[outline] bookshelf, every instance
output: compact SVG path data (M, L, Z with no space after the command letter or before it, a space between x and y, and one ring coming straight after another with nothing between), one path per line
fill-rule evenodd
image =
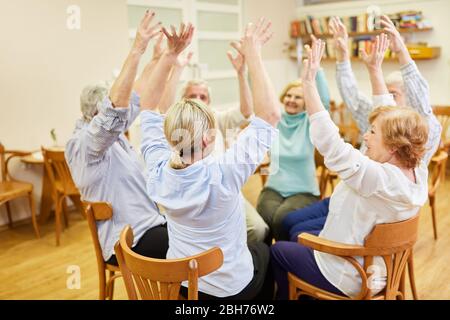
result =
M348 34L350 38L369 36L374 36L382 33L383 30L373 30L375 31L357 32L349 32ZM398 29L401 34L424 32L432 31L433 30L432 26L427 28L400 28ZM333 38L333 35L328 33L323 33L325 34L313 34L317 37L323 39ZM304 39L308 39L310 38L310 34L304 34L298 37Z
M297 54L302 52L303 45L311 42L310 35L313 34L326 42L326 48L323 61L334 61L335 57L333 35L329 33L328 24L330 17L318 17L308 16L303 20L296 20L291 22L291 42L288 48L289 56L293 59L298 60ZM414 60L429 60L439 58L441 51L441 47L429 47L427 43L412 43L407 41L413 34L420 33L431 32L433 28L428 20L423 19L422 12L410 10L388 15L397 27L397 29L404 38L411 56ZM348 31L349 39L348 45L352 61L359 61L359 50L362 49L368 52L371 49L373 37L383 32L379 25L378 18L365 14L341 18ZM386 54L385 60L390 61L397 61L396 55L389 50Z

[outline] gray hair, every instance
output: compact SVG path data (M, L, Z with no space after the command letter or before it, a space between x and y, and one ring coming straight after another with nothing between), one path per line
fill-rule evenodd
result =
M387 76L385 83L386 82L387 85L398 85L403 86L404 83L402 74L400 71L396 71L391 73Z
M211 89L207 81L206 81L202 79L194 79L185 83L185 84L182 89L181 94L182 98L185 98L187 90L191 87L194 86L203 86L207 88L209 99L211 99Z
M107 95L109 90L107 85L102 83L103 84L90 85L86 86L82 91L80 98L80 102L81 110L83 117L84 121L90 122L97 113L101 106L103 100Z

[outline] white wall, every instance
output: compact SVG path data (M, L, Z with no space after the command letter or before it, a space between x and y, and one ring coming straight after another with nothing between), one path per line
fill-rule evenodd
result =
M0 19L1 40L0 46L0 140L8 149L39 149L41 145L48 145L52 144L49 132L52 128L56 129L59 144L64 144L72 133L76 119L80 116L79 105L79 95L82 87L88 83L111 79L113 70L120 67L126 55L128 46L128 29L126 0L16 0L1 2ZM16 177L33 182L35 186L35 198L39 204L41 187L42 167L26 167L17 161L11 168ZM81 29L77 31L69 31L66 26L68 15L66 11L70 5L78 5L81 10ZM13 202L14 220L30 216L26 201L17 200ZM0 226L6 222L6 210L1 207L0 212Z
M290 42L289 32L290 28L290 22L296 18L296 8L298 4L296 0L285 0L281 1L265 0L243 0L244 26L249 22L256 22L261 17L267 17L272 23L272 29L274 33L273 37L265 46L263 50L263 57L270 76L277 93L281 91L287 83L297 78L298 74L296 63L288 58L288 54L283 51Z
M450 1L446 0L380 0L378 1L359 1L355 2L351 1L339 3L313 6L299 6L297 9L297 18L303 18L307 15L311 15L319 17L335 15L342 16L349 16L363 13L369 5L377 5L382 9L383 13L393 13L408 10L421 10L425 18L430 20L435 30L425 33L418 33L414 35L416 41L421 41L428 42L430 46L441 46L441 57L435 60L417 61L417 64L424 77L428 80L430 87L432 104L450 105L450 39L448 35L450 28L450 21L449 17L450 9ZM335 79L335 62L328 61L323 63L330 89L331 97L338 102L342 101L338 92ZM369 79L365 69L361 62L353 61L352 63L354 72L362 91L371 94ZM383 65L385 75L392 71L398 70L399 66L397 62L390 61L386 61Z

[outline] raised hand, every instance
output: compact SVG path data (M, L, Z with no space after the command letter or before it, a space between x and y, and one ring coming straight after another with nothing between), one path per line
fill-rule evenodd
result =
M397 53L403 50L407 50L406 46L399 32L392 21L386 15L382 15L381 18L381 24L384 28L384 30L389 36L390 44L391 51Z
M270 30L271 22L264 18L261 18L256 25L249 23L246 28L244 37L241 40L241 44L240 49L236 49L245 57L256 55L260 56L262 47L272 36L273 34Z
M133 46L134 49L138 50L138 52L143 54L147 47L150 40L157 35L160 31L161 23L159 22L153 25L151 25L152 20L154 19L155 13L148 10L147 9L146 13L141 21L137 31Z
M336 55L337 61L341 62L349 59L348 40L348 34L345 26L342 22L339 17L332 17L329 22L329 29L333 37L335 45L336 51Z
M174 26L170 26L171 30L171 33L163 27L162 31L165 35L167 39L167 53L172 54L178 55L191 43L194 31L194 28L190 22L187 26L183 23L181 23L179 32L178 34Z
M369 70L376 70L381 69L382 62L383 62L386 51L389 46L389 42L388 38L386 34L382 33L381 35L377 35L375 41L372 46L371 53L368 55L364 49L360 49L360 54L363 61Z
M156 61L159 60L162 55L164 51L163 44L162 44L164 37L164 33L161 31L159 35L153 48L153 51L152 60Z
M320 63L324 53L325 47L325 42L321 40L316 39L313 35L311 35L312 43L312 48L305 44L305 49L307 53L307 59L304 60L303 65L303 69L301 75L302 81L305 83L311 83L315 84L316 75L320 67Z
M231 46L236 49L237 53L234 57L232 51L227 51L227 55L231 63L238 74L244 74L246 71L246 67L245 60L244 56L240 53L241 47L241 43L239 42L233 42L232 41Z
M175 63L175 66L179 68L183 68L187 66L189 63L193 55L193 52L189 52L188 54L184 55L179 55Z

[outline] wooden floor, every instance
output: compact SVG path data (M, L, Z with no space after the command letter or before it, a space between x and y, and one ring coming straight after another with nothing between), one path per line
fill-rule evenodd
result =
M54 224L50 221L41 227L42 239L35 239L31 223L22 224L8 230L0 232L0 299L98 299L98 282L96 261L87 223L78 212L73 212L71 216L70 225L62 234L60 247L55 246ZM450 179L448 179L442 184L437 197L439 238L436 242L433 238L430 210L427 204L422 211L420 225L420 236L415 248L415 261L416 283L421 299L450 299L450 199ZM261 187L260 176L252 176L243 191L246 197L255 205ZM81 289L68 289L67 284L72 266L79 266L81 285ZM121 278L116 282L115 299L127 299L126 293ZM410 290L406 298L411 299Z

